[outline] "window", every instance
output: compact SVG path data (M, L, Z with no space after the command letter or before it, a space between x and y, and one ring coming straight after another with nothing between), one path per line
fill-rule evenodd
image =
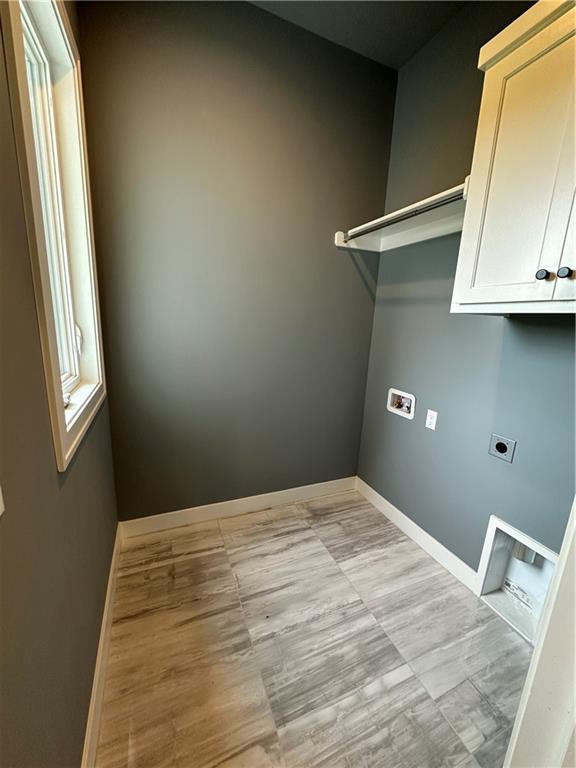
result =
M9 30L7 53L11 57L11 92L18 145L19 163L26 211L37 308L56 457L59 470L64 472L105 396L105 389L84 130L79 57L62 2L30 1L5 4Z

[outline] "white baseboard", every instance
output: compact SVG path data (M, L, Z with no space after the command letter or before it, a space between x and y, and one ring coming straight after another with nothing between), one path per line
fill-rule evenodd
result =
M389 519L445 568L476 594L479 594L478 573L470 567L358 477L351 476L346 478L237 499L189 508L126 521L119 523L123 538L129 538L144 534L186 525L191 523L239 515L262 510L270 507L293 503L323 496L357 490Z
M479 595L478 573L465 563L393 505L357 476L356 483L356 489L375 507L440 564L475 594Z
M99 735L101 715L104 693L105 675L112 622L113 604L117 570L117 565L121 547L122 535L120 524L118 524L116 534L114 547L110 565L106 595L103 613L90 702L85 734L81 768L94 768L96 761L96 753Z
M270 507L293 503L323 496L355 490L357 477L352 476L335 480L314 484L248 497L189 508L121 522L122 536L126 538L194 523L219 518L229 517L262 510Z

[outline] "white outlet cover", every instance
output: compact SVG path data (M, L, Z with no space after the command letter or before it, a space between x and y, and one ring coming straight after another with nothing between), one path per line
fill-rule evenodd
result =
M438 412L428 409L425 424L426 428L430 429L434 431L436 430L436 424L437 420Z

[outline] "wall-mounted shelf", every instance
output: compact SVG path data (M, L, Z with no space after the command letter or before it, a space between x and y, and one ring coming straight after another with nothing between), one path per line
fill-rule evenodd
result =
M463 223L468 178L464 183L345 232L336 232L335 237L335 246L342 249L370 251L380 253L409 244L439 237L461 231Z

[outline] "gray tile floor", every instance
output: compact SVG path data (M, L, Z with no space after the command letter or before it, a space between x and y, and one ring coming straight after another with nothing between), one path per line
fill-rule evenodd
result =
M357 493L348 493L234 518L206 522L127 540L121 554L97 763L98 768L209 768L370 768L501 768L530 655L528 644Z

